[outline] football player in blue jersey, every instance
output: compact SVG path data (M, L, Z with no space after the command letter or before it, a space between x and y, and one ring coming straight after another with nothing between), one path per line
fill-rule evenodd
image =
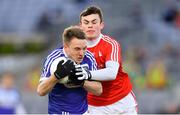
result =
M21 96L18 89L17 89L16 85L15 81L16 83L16 78L15 74L14 74L10 71L6 71L8 72L4 72L0 78L0 114L10 114L8 115L13 114L25 114L26 112L26 111L22 102Z
M47 57L44 63L44 65L37 91L40 96L44 96L49 93L48 112L50 114L86 114L87 112L88 107L87 100L87 92L91 93L95 95L100 95L102 92L102 87L101 83L97 81L81 80L77 80L77 77L74 77L76 72L79 70L75 69L75 65L82 65L80 66L85 68L83 70L89 69L87 70L96 70L96 63L95 59L92 54L88 51L86 50L87 46L87 43L85 34L80 28L73 26L72 26L65 29L62 37L63 39L63 47L53 50ZM90 76L92 74L89 74L89 78Z

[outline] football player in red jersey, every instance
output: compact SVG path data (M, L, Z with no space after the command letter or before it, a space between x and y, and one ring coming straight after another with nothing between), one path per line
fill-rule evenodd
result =
M91 114L137 114L137 104L134 93L133 93L132 89L132 85L130 81L129 77L127 73L123 72L121 56L121 48L119 43L114 39L108 36L101 33L101 31L104 27L103 17L102 12L100 8L95 6L91 6L81 12L80 17L80 26L86 34L88 42L88 47L87 49L94 55L97 62L98 68L98 70L94 71L90 71L90 75L86 73L87 72L82 70L82 71L78 73L75 73L78 75L78 79L80 80L85 79L89 79L101 81L103 86L103 92L100 96L96 96L90 93L88 94L89 112Z

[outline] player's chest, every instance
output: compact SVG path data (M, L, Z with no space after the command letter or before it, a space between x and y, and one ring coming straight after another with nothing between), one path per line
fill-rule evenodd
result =
M90 48L92 49L88 49L93 55L95 57L97 64L98 69L103 68L105 67L106 55L104 50L106 49L103 50L98 48Z

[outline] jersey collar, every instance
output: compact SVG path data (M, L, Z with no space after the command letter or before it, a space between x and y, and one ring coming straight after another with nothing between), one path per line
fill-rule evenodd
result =
M103 36L103 34L100 34L98 38L92 40L88 40L87 38L87 44L88 48L96 46L99 42Z

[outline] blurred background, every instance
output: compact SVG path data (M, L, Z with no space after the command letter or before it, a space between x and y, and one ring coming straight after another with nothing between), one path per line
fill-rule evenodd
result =
M139 106L139 113L143 114L180 113L180 51L180 0L111 0L107 1L101 0L0 0L0 80L6 72L11 73L15 79L13 85L20 95L18 99L21 104L21 113L36 114L47 114L47 96L43 97L37 96L36 89L41 71L43 61L50 51L55 48L61 46L61 35L64 29L71 25L79 24L79 13L85 8L90 5L97 5L102 8L105 23L105 27L103 33L107 34L113 37L121 44L124 70L129 74L134 87L134 91L136 95ZM0 92L0 101L4 99Z

